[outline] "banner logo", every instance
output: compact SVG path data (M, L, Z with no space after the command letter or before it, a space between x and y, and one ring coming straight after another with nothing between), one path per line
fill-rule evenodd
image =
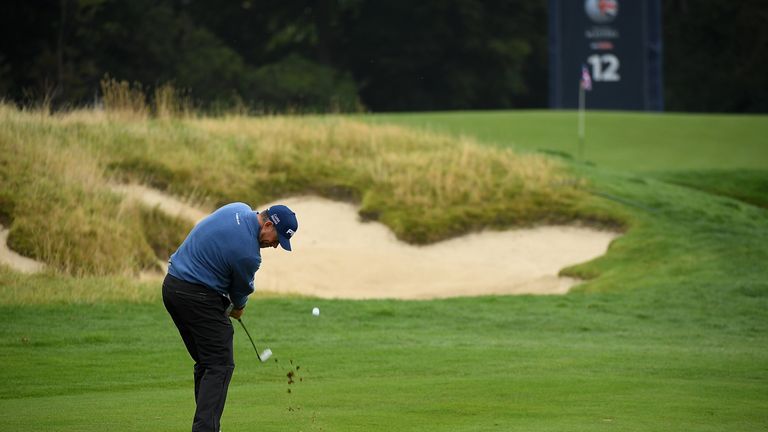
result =
M593 22L598 23L608 23L614 20L618 14L618 0L585 0L585 9L586 13Z

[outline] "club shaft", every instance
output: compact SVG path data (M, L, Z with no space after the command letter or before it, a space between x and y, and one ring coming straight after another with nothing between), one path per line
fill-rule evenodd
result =
M240 318L237 318L237 320L240 324L248 337L251 343L259 361L262 361L258 351L252 338L250 334L244 324Z

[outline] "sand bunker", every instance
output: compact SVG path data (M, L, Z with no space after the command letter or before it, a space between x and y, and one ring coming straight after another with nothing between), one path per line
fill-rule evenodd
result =
M171 216L184 218L196 222L208 215L214 209L203 209L177 199L159 190L136 184L114 184L109 187L116 193L124 195L127 199L142 202L145 206L152 207L157 206L161 211Z
M561 268L597 257L605 253L610 242L618 234L585 228L557 226L495 232L490 231L468 235L426 246L414 246L398 241L388 228L381 223L360 223L355 206L315 197L298 197L279 201L294 209L299 219L299 230L292 241L293 252L286 252L281 249L262 250L263 264L256 277L257 289L286 293L297 293L326 298L370 299L375 298L421 299L492 294L564 294L579 280L556 276Z
M279 249L262 249L263 264L256 276L256 290L331 298L364 299L379 298L422 299L495 294L564 294L579 280L558 277L559 270L567 266L587 261L604 254L617 233L571 226L551 226L517 230L491 231L467 235L428 246L414 246L398 241L388 228L377 222L360 222L355 205L314 197L296 197L279 201L295 210L299 219L299 229L293 241L293 253ZM137 185L121 185L112 187L117 192L150 206L157 206L166 213L196 221L206 216L210 210L195 207L153 189ZM13 267L26 260L27 271L39 271L39 264L11 252L0 252L0 259L6 263L8 253L15 255ZM1 247L5 247L7 231L3 230ZM271 204L262 204L254 208L263 209Z

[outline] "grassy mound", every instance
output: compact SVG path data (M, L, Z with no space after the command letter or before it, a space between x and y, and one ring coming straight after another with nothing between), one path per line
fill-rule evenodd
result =
M363 216L384 222L403 240L423 244L487 227L503 227L582 220L604 224L616 219L584 204L590 199L583 181L569 172L559 161L540 155L518 155L509 149L483 147L470 140L388 126L377 126L336 118L292 118L288 117L154 120L96 112L77 112L53 116L0 106L0 177L3 193L0 197L0 214L10 225L9 245L20 253L44 261L58 271L75 275L124 274L151 267L179 242L190 226L120 199L107 187L109 182L139 181L181 196L201 196L216 205L240 200L255 205L291 195L311 193L361 202Z

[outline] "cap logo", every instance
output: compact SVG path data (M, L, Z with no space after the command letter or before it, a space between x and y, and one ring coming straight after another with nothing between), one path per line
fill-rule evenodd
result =
M286 235L290 238L295 232L291 229L289 229L286 231Z
M280 223L280 220L278 216L276 215L272 215L270 216L274 224L276 225Z

